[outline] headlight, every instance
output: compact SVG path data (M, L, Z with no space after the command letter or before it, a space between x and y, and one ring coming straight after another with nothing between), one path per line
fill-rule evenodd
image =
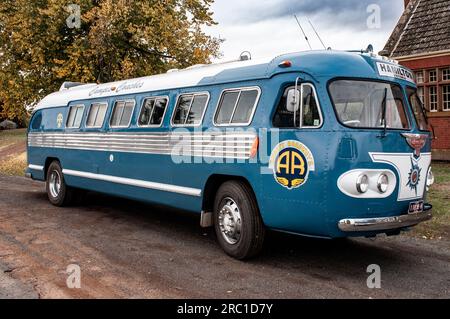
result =
M380 193L385 193L388 189L389 182L388 178L386 174L381 174L378 179L377 183L377 187Z
M430 167L427 174L427 178L426 183L427 187L429 187L434 184L434 174L432 172L431 167Z
M369 185L369 179L367 175L366 174L363 174L359 175L356 182L356 186L357 190L359 193L363 193L367 192Z

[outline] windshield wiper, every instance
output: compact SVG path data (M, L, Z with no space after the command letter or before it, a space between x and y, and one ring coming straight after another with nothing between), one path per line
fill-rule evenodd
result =
M388 90L389 89L385 88L381 107L382 109L381 122L383 125L383 133L377 137L383 138L386 136L387 126L386 117L387 99L387 94Z

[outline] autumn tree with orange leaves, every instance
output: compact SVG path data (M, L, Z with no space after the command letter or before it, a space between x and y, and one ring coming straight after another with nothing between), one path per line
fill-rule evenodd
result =
M220 40L206 35L202 28L215 24L210 9L213 0L71 0L67 2L59 0L1 0L0 5L0 118L8 118L24 124L26 114L25 107L33 105L46 95L58 89L64 81L88 82L100 83L161 73L173 68L182 68L201 63L209 63L211 59L219 56Z

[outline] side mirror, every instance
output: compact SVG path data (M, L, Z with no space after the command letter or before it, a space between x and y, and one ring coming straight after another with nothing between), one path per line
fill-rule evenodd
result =
M295 89L292 89L288 91L286 102L286 109L290 112L296 112L299 110L300 102L300 91Z

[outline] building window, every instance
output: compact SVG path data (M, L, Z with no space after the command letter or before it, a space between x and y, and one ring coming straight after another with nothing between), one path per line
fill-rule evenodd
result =
M424 83L424 75L423 71L419 71L417 72L416 73L416 82L419 83Z
M423 105L425 103L424 98L424 88L422 87L418 87L417 90L417 94Z
M450 68L445 68L447 69L442 69L442 81L450 81Z
M438 110L438 101L437 86L430 86L429 89L429 101L430 111L433 112L439 111Z
M443 86L442 87L442 92L443 110L446 111L450 111L450 85L445 85Z
M429 82L436 82L438 77L437 76L437 71L435 70L430 70L429 73Z

